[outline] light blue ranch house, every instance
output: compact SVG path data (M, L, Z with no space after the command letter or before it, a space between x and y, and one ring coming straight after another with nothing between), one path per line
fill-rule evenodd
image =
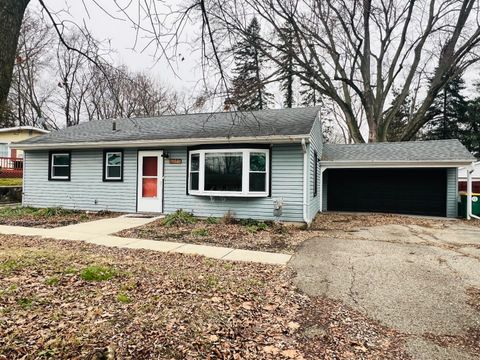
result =
M455 217L457 213L457 186L458 168L470 165L475 159L457 140L347 145L323 143L320 108L311 108L212 113L92 121L17 143L16 147L25 151L23 206L58 207L96 211L103 210L130 213L171 213L181 208L198 216L220 217L229 212L235 217L310 223L319 211L356 211L401 213Z

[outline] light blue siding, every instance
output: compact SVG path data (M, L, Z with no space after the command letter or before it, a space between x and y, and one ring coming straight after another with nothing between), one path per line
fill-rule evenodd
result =
M292 144L290 145L273 145L272 150L272 171L271 175L272 181L271 197L255 198L230 198L186 195L186 186L187 151L186 147L169 148L165 149L170 158L181 159L182 164L173 164L165 163L164 173L165 177L164 188L164 212L169 213L181 208L200 216L213 216L218 217L223 216L228 210L233 211L235 216L239 218L273 219L274 201L278 199L283 199L283 214L279 219L285 221L303 221L303 152L300 144Z
M458 168L448 168L447 171L447 217L457 217L458 215Z
M103 149L95 150L72 150L71 155L71 181L48 181L48 151L25 151L24 187L23 202L24 206L43 207L53 207L57 206L72 209L79 209L96 211L105 210L124 212L136 212L136 182L137 152L133 149L125 149L124 154L124 182L103 182L102 178L103 164Z
M308 163L309 169L308 173L307 198L307 217L309 222L314 219L320 208L320 192L322 191L320 177L320 163L314 164L314 152L317 152L318 159L320 159L322 154L323 140L321 123L319 118L317 118L312 129L310 136L310 142L308 148ZM317 166L317 195L314 197L314 174L315 166Z
M124 182L102 182L102 164L103 149L95 150L73 150L71 157L71 181L48 181L48 151L26 151L25 175L23 203L27 206L42 207L60 206L65 208L91 210L107 210L123 212L136 212L137 149L125 149L124 154ZM171 164L166 160L164 166L164 212L169 213L179 209L190 211L199 216L223 216L228 210L233 211L236 217L243 218L273 219L274 200L283 199L283 214L279 219L285 221L303 221L303 155L301 144L273 145L272 150L272 197L254 198L233 198L193 196L186 194L187 147L164 148L164 152L171 158L182 159L182 164Z

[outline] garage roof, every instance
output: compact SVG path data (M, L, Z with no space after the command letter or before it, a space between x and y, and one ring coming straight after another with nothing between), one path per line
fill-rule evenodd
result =
M144 142L143 143L168 141L180 144L188 140L203 139L216 140L226 142L236 138L247 138L251 141L262 137L271 139L304 136L308 136L317 117L319 107L304 108L234 112L207 113L179 115L169 115L145 118L132 118L101 120L86 122L42 136L15 143L20 148L46 148L61 144L70 145L97 145L123 142L124 144ZM113 121L116 121L116 130L113 130Z
M419 141L407 142L372 143L362 144L325 144L322 155L322 161L349 162L434 162L458 161L470 163L476 159L472 155L457 139L447 140Z

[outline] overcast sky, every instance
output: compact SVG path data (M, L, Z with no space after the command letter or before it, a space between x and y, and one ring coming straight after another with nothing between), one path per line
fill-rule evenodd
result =
M135 45L136 31L128 22L111 18L91 0L84 0L88 14L81 0L63 0L61 1L47 1L47 6L56 11L68 9L68 13L62 12L58 13L59 17L80 24L84 21L97 40L111 40L111 48L117 52L112 57L116 65L125 64L131 69L146 72L159 79L164 83L179 91L191 92L193 88L200 87L198 83L202 78L202 74L199 64L200 56L198 51L194 51L195 45L193 41L197 34L193 26L187 27L183 38L192 44L179 46L178 58L170 60L173 70L169 65L165 58L158 59L154 53L156 47L152 46L144 50L148 40L140 37L135 49L131 48ZM113 1L97 0L112 14L120 18L125 18L113 4ZM168 1L169 4L175 5L175 1Z

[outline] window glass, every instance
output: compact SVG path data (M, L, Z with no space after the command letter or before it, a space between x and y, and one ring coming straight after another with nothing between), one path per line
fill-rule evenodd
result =
M191 157L191 163L190 165L191 171L198 171L199 169L199 163L200 155L198 154L192 154Z
M157 197L157 193L158 185L157 187L158 179L156 178L143 178L142 181L142 195L143 197L152 198Z
M143 176L157 176L158 168L158 159L156 156L150 157L147 156L143 157Z
M66 153L61 153L55 154L51 154L51 165L50 174L52 179L59 179L68 180L70 176L70 154Z
M205 178L204 191L233 191L242 192L242 174L243 158L242 153L205 153Z
M121 178L121 167L119 166L108 166L107 169L107 178Z
M9 149L8 144L2 143L0 145L0 157L9 157Z
M53 165L56 166L68 166L69 164L69 155L67 154L53 154Z
M249 191L256 192L264 192L266 189L266 173L250 173L249 176Z
M250 155L250 171L265 171L266 169L266 154L264 153L258 153L252 152Z
M108 166L121 166L121 154L120 152L116 152L114 153L107 153L107 162Z

